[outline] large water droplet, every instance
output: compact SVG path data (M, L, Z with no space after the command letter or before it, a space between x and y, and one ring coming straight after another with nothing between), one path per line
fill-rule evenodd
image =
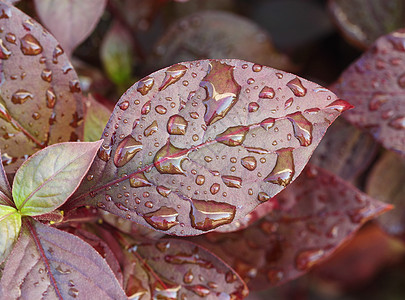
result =
M275 95L275 92L273 88L266 86L261 90L261 92L259 94L259 98L266 99L273 99Z
M242 179L239 177L228 175L223 175L221 177L225 185L232 188L241 188L242 186Z
M157 186L156 189L159 194L164 197L168 197L171 192L171 189L168 188L164 186Z
M260 192L258 195L258 200L262 202L265 202L269 200L270 198L270 197L267 193L263 192Z
M41 78L45 81L47 82L51 82L52 80L52 71L48 69L44 69L41 74Z
M8 33L7 33L5 37L7 42L14 44L16 44L17 39L15 34L14 34L10 32Z
M141 93L142 95L146 95L152 88L154 84L154 79L151 77L146 77L142 79L138 82L137 89L137 91Z
M271 172L264 180L265 182L269 182L283 186L287 186L291 181L295 173L295 169L293 155L293 148L284 148L277 151L277 158L275 166Z
M183 135L185 134L187 129L188 123L182 116L178 115L174 115L170 117L167 123L167 130L169 134L176 135Z
M202 101L206 107L204 118L206 125L211 125L221 119L224 118L229 111L235 104L238 100L238 98L241 88L239 84L235 81L233 73L234 67L215 60L210 62L208 72L199 85L206 89L206 99Z
M401 130L405 129L405 116L401 116L403 117L398 117L390 121L388 125L393 128L399 130Z
M72 93L77 93L81 92L81 88L80 83L78 80L72 80L70 81L69 82L69 88Z
M56 96L52 87L51 87L47 89L46 94L46 104L48 108L54 108L56 101Z
M327 106L326 108L333 109L341 113L354 107L354 106L350 104L344 100L339 99L337 100L336 100Z
M287 83L287 88L288 86L293 93L293 94L298 97L302 97L306 95L307 91L307 90L303 85L301 81L298 77L296 77Z
M158 129L158 125L156 120L155 120L145 129L144 134L147 137L155 133Z
M118 105L120 109L125 111L127 108L128 110L129 104L130 106L129 102L130 101L124 101L122 102Z
M1 38L0 40L0 59L8 59L11 54L11 50L10 52L9 49L3 44L3 40Z
M190 219L191 217L191 224L194 228L205 231L211 230L218 227L222 225L231 223L234 218L236 209L235 206L225 203L221 203L213 201L198 200L192 199L191 204Z
M234 127L230 127L220 134L215 137L216 141L217 141L224 144L228 146L238 146L242 145L249 130L249 127L245 126L236 126Z
M29 92L23 89L20 89L13 94L11 99L14 104L22 104L27 101L33 99L33 95Z
M151 102L150 100L146 102L143 106L141 110L141 114L143 115L147 115L150 112L151 108Z
M159 105L155 107L155 111L160 114L162 114L160 115L166 114L167 110L163 105Z
M41 45L37 39L33 36L31 34L27 34L20 40L21 42L21 50L24 55L37 55L41 53L42 53L43 49Z
M203 185L205 182L205 177L202 175L198 175L195 180L196 184L199 185Z
M256 168L257 164L256 158L252 156L248 156L241 159L241 161L242 166L244 166L247 170L252 171Z
M147 223L148 223L156 229L165 231L180 223L177 221L178 213L174 208L166 207L168 206L163 206L156 211L143 215L143 217Z
M210 289L208 287L201 285L188 285L190 286L185 286L186 289L192 291L192 292L200 297L205 297L209 295L210 293Z
M268 130L273 127L275 123L275 119L273 118L268 118L266 119L262 121L261 120L260 126L267 131Z
M312 267L317 261L323 257L325 253L324 250L320 249L313 249L309 250L303 251L298 254L295 259L295 265L296 269L301 271L305 271Z
M295 112L297 113L290 114L286 116L288 120L292 123L294 132L294 136L299 140L301 146L305 146L303 147L309 146L312 142L312 133L313 127L312 123L307 120L302 114L301 112Z
M58 57L64 53L64 51L61 47L60 45L57 45L54 50L53 53L53 58L52 62L55 64L59 63L58 62Z
M211 185L210 190L211 194L215 195L215 194L219 192L220 188L220 185L217 183L215 183Z
M154 165L158 171L162 174L180 174L185 175L185 172L182 167L182 164L184 160L188 159L187 155L189 150L187 149L178 148L174 146L168 141L156 154L154 158Z
M131 160L136 154L137 153L142 150L142 143L141 143L136 140L130 135L129 135L123 139L119 144L115 152L114 159L114 163L117 167L121 167L123 166Z
M251 112L256 112L259 108L259 104L256 102L252 102L250 103L249 103L248 107L248 111Z
M179 80L185 75L187 68L187 67L181 64L177 64L168 68L165 73L165 77L160 87L159 86L159 91L166 89L169 85L173 84Z
M108 146L102 145L99 150L97 154L100 159L106 162L110 159L111 155L111 146Z

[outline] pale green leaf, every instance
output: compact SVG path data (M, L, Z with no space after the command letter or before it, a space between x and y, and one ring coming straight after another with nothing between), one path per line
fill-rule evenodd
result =
M18 237L21 226L21 216L16 209L10 206L0 205L0 264L5 260L11 251L14 244Z
M84 142L82 143L63 143L50 146L38 152L32 156L19 168L14 179L12 194L15 204L22 215L28 215L33 216L48 213L62 205L76 189L87 172L102 142Z
M86 107L86 111L84 127L84 141L91 142L99 140L107 123L112 112L105 106L99 102L94 99L90 94L85 103Z

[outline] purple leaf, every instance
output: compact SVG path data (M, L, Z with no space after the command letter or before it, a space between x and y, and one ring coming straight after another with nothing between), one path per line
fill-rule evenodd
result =
M0 204L3 205L14 206L14 202L10 199L12 199L12 194L10 185L8 180L2 163L0 161Z
M337 99L335 95L326 89L294 75L259 65L238 60L204 60L179 64L156 72L133 85L118 102L103 134L104 142L87 177L86 181L69 205L93 204L114 214L174 235L196 235L236 221L279 192L298 176L330 124L341 112L351 107L346 101Z
M82 97L78 78L72 66L58 43L42 26L13 6L1 1L0 6L3 16L0 20L0 25L3 29L0 33L1 46L0 51L0 125L1 129L0 140L0 146L3 151L2 156L7 172L14 172L24 159L47 145L70 140L75 141L83 137L83 129L82 125L83 113Z
M106 262L92 247L81 239L73 235L37 222L27 220L18 240L6 263L0 283L3 297L7 299L37 299L46 298L53 299L57 298L62 299L81 297L92 299L126 299L125 294L115 276Z
M96 26L104 11L107 1L108 0L34 0L37 12L42 22L54 35L68 54L70 56L74 49L89 36Z
M276 197L279 204L279 210L275 210L253 225L244 230L234 233L211 233L191 240L203 246L212 251L236 270L252 289L263 289L269 286L277 285L293 279L308 271L311 267L330 255L359 228L366 221L379 215L393 207L371 198L343 180L321 169L312 166L306 168L301 176L288 188Z

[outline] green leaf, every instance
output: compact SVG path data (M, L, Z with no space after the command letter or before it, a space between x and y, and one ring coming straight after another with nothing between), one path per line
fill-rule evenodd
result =
M102 142L84 143L63 143L50 146L38 152L32 156L19 168L14 179L12 195L18 210L24 215L34 216L49 213L60 206L72 195L87 172Z
M105 106L99 102L94 99L92 95L89 95L85 101L86 108L86 112L84 128L84 140L88 142L98 141L99 140L108 121L112 111L111 111Z
M8 206L4 205L0 205L0 264L5 260L11 251L14 244L18 237L20 231L21 225L21 216L15 208Z

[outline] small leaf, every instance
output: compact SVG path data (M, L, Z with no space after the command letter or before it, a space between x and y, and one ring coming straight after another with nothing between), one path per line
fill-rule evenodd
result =
M368 220L375 217L392 208L391 206L375 200L371 198L343 180L319 168L311 166L306 168L298 179L278 196L279 209L273 211L264 218L244 230L233 233L211 233L191 240L205 247L221 258L232 267L247 283L250 289L260 289L280 284L293 279L305 273L318 263L330 255L362 225Z
M14 244L18 237L20 231L21 225L21 216L14 207L4 205L0 205L0 264L5 260L11 251Z
M89 36L96 26L104 11L107 1L108 0L34 0L35 4L36 10L42 22L55 36L67 53L70 56L74 49Z
M237 221L261 203L265 202L283 189L298 176L329 126L340 113L351 107L347 102L338 99L327 89L291 74L260 65L238 60L202 60L178 64L156 72L133 85L118 102L103 134L104 142L88 175L93 179L84 183L69 203L70 206L92 204L120 216L157 230L176 235L197 235Z
M101 142L95 142L91 143L63 143L50 146L38 152L29 158L18 170L15 176L13 186L13 198L19 211L24 215L36 216L50 212L62 205L75 190L88 170L96 154L97 150L100 146Z
M4 130L0 137L0 146L2 150L2 160L8 173L14 173L19 165L30 155L50 144L67 141L76 141L83 138L83 104L79 81L77 75L63 50L55 39L40 24L13 6L0 1L0 9L3 13L0 23L1 30L0 35L1 46L0 51L1 62L0 67L0 127Z
M347 40L359 48L366 49L379 37L404 26L405 18L405 6L403 0L392 0L388 1L384 0L332 0L328 2L329 10L335 22Z
M9 299L19 298L24 299L40 299L44 297L48 299L69 299L78 297L92 299L126 299L125 294L115 276L104 259L88 244L81 239L69 233L36 222L30 223L31 219L27 222L6 264L0 283L4 298Z
M99 102L94 99L92 95L89 95L85 101L86 108L86 112L84 126L84 141L88 142L92 142L100 140L102 134L112 112L105 106Z
M10 206L14 206L14 202L11 200L12 198L11 188L6 174L3 165L1 161L0 164L0 204ZM1 157L1 152L0 155Z
M350 112L345 114L345 118L354 125L362 128L370 132L385 148L396 151L405 156L405 75L404 71L405 63L405 30L400 30L379 38L371 48L359 59L346 69L333 87L334 91L340 96L350 100L356 108Z
M104 68L109 78L116 84L127 88L131 78L133 58L134 56L131 42L133 37L128 32L128 28L123 27L119 22L115 21L105 36L102 43L100 51L101 60Z

